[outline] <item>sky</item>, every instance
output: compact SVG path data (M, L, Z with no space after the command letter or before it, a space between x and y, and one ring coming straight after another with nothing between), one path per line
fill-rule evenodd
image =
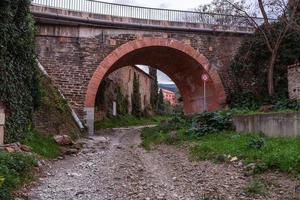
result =
M162 72L158 70L157 73L158 83L165 84L174 84L174 83L167 75ZM147 73L149 73L149 69L148 66L141 65L137 65L137 67L138 67Z
M197 6L201 4L205 4L211 2L211 0L166 0L103 0L101 1L109 2L125 4L140 6L144 6L148 7L159 8L177 9L184 10L190 10L197 7Z

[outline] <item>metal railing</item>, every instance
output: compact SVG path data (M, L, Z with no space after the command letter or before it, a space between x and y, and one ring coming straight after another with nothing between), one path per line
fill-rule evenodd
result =
M175 10L154 8L150 8L138 6L122 5L123 4L110 3L93 0L32 0L32 5L40 5L50 7L75 11L85 12L104 15L133 18L139 19L150 20L156 20L174 22L197 23L212 25L218 25L236 27L252 28L251 24L247 18L242 16L221 14L211 13L206 13L190 11ZM258 24L263 24L263 19L261 18L254 18Z

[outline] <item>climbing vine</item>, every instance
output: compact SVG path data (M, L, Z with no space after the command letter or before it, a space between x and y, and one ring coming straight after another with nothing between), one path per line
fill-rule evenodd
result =
M35 60L34 41L34 34L35 30L33 20L30 14L29 5L30 7L30 0L1 0L0 3L0 101L5 105L7 115L5 127L5 142L13 142L21 139L25 137L27 127L30 124L33 111L38 105L40 100L39 87L39 81L37 77L37 64Z

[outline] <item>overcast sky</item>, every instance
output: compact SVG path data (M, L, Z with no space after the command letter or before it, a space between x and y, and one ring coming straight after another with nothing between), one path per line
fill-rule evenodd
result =
M209 3L212 0L102 0L106 2L111 2L125 4L140 6L159 8L177 9L184 10L189 10L197 7L198 5L203 4Z

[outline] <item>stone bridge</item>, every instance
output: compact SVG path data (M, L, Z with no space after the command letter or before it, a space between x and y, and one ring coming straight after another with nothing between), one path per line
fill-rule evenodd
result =
M119 5L88 0L77 1L69 0L60 1L42 0L34 0L31 7L31 11L35 19L38 30L36 36L37 56L40 63L56 85L62 92L79 117L86 125L92 134L93 130L95 97L101 80L111 72L125 66L139 64L151 66L164 72L175 82L183 97L184 109L186 113L200 112L204 110L203 101L203 83L200 76L206 72L210 77L207 83L207 105L209 110L214 110L220 108L225 104L226 90L231 85L229 64L239 46L242 39L253 33L253 29L246 23L245 19L233 16L149 8Z

